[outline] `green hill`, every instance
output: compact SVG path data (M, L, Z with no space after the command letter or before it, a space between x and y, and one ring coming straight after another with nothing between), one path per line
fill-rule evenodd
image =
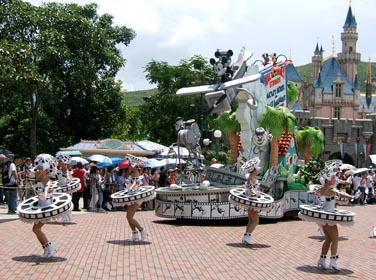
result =
M358 77L361 88L361 92L365 92L366 80L368 64L368 62L360 62L358 66ZM303 79L304 80L310 81L312 76L312 63L308 63L310 64L300 65L302 66L296 66L296 68L298 72ZM371 63L371 73L376 73L376 63Z
M128 106L137 106L143 103L145 99L157 93L157 89L149 89L151 90L132 91L127 91L125 96L125 100Z
M151 90L133 91L127 91L125 98L126 101L129 106L137 106L143 103L145 99L157 93L157 89L149 89ZM365 84L367 73L368 62L361 62L358 66L358 76L361 88L361 92L365 92ZM296 66L297 71L304 80L310 81L312 74L312 63L311 63L299 66ZM376 74L376 63L371 63L371 72Z

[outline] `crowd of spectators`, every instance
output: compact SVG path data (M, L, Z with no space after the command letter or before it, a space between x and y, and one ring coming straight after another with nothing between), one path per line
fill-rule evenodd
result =
M73 211L80 211L84 210L98 212L125 210L125 207L114 208L112 204L111 194L118 191L125 189L127 184L130 184L131 178L127 177L127 173L124 169L120 169L116 166L101 167L94 162L84 165L80 162L72 161L69 167L69 173L71 178L79 178L81 187L78 191L72 194ZM17 204L30 197L35 195L32 186L35 182L34 169L32 159L28 157L24 158L18 155L14 155L13 158L4 159L0 164L0 169L3 188L0 188L0 204L7 204L9 209L8 214L15 214L17 209ZM150 185L156 188L168 186L177 182L181 175L179 168L168 169L164 166L157 168L144 167L141 163L138 167L139 171L143 176L143 185ZM150 210L154 209L154 201L142 203L141 210ZM12 173L15 179L15 189L9 188L9 177Z

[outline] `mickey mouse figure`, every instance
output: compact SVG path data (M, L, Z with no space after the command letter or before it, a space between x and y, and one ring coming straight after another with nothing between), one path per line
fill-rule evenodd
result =
M221 83L223 83L232 80L232 79L234 72L231 66L231 58L233 54L232 50L223 51L217 50L214 55L217 59L217 61L213 58L210 59L210 64L213 65L213 69L216 74L221 77Z

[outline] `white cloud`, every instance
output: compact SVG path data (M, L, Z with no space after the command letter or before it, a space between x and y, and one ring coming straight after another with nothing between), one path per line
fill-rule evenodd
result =
M332 51L333 35L335 40L336 53L340 51L342 47L340 36L346 17L349 5L349 1L339 0L320 0L312 1L290 0L271 0L267 1L251 0L97 0L56 0L42 2L74 2L81 5L93 2L99 3L99 14L108 13L114 16L114 22L119 25L125 25L135 30L138 36L127 47L121 46L122 52L127 60L127 65L118 73L118 78L122 80L126 86L132 85L137 90L155 87L148 84L143 73L145 65L153 59L159 61L166 61L171 64L177 64L180 60L200 54L210 58L216 49L232 49L236 55L243 45L249 50L254 52L254 59L258 59L262 53L269 52L283 53L287 56L292 55L295 65L302 65L310 62L317 42L326 50L326 55L330 55ZM357 49L362 55L362 60L367 61L370 55L373 61L376 60L373 12L376 8L376 1L372 0L352 1L352 9L357 21L359 37ZM43 1L37 0L28 0L32 3L38 5Z

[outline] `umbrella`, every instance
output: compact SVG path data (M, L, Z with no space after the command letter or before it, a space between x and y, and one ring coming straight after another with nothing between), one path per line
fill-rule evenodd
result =
M113 157L109 158L111 159L113 165L119 164L123 159L118 157Z
M147 167L155 168L158 167L165 166L165 161L154 159L149 159L148 161L144 162L144 166Z
M73 151L59 151L56 153L56 157L57 156L61 154L64 155L76 156L80 157L78 156L82 156L82 153L80 151L76 150L71 150Z
M112 163L106 162L98 162L96 165L99 167L107 167L113 165Z
M7 158L4 154L0 154L0 160L3 160Z
M6 156L6 157L15 155L13 154L14 153L6 149L1 149L0 152L0 154L2 154Z
M123 160L118 164L118 168L120 169L124 169L129 167L129 160L125 159Z
M365 172L367 172L370 170L367 168L357 168L356 170L352 170L352 174L357 174Z
M341 164L340 167L341 170L355 170L356 168L356 167L350 164Z
M109 163L111 166L112 162L111 159L109 157L102 155L98 154L94 154L87 158L91 161L92 161L102 164Z
M70 166L71 164L72 166L78 163L79 162L81 162L83 166L84 165L90 163L85 159L81 157L72 157L71 160Z

